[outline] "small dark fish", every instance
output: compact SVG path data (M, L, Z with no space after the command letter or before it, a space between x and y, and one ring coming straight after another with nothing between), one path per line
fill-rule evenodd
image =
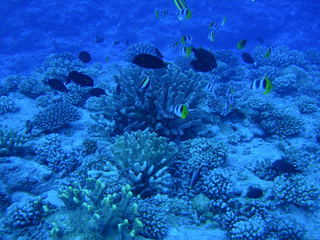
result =
M89 90L88 93L90 96L94 96L98 97L102 95L106 95L106 93L104 89L100 88L93 88Z
M272 169L278 172L283 173L293 173L293 174L297 173L301 173L302 171L298 169L290 163L285 160L279 159L281 160L275 160L271 165L271 169Z
M263 196L263 191L262 189L258 187L254 187L250 186L246 194L246 197L251 198L259 198Z
M260 37L256 38L256 39L260 44L264 44L264 40Z
M156 56L148 54L137 54L131 62L142 67L154 69L162 68L166 68L167 67L167 63L166 63L160 58Z
M252 56L250 56L252 55L246 52L243 52L241 56L242 56L242 60L246 63L251 64L255 63L255 62Z
M105 39L103 36L97 35L96 36L95 42L98 43L100 43L104 41Z
M155 48L155 50L156 56L162 59L164 58L164 57L158 48Z
M197 59L190 62L192 63L190 63L192 66L196 71L205 72L209 72L213 70L213 68L216 68L217 66L217 62L215 56L209 51L202 48L194 48L192 47L191 49L194 54L196 58Z
M94 84L94 83L93 79L89 76L85 74L75 71L70 71L67 77L67 83L70 83L72 81L81 86L81 87L86 86L93 86Z
M91 61L91 57L90 53L89 53L86 51L81 51L78 56L79 60L83 62L83 63L87 63Z
M121 42L117 40L113 42L114 47L115 45L119 45L120 43Z
M247 40L240 40L239 42L238 40L237 47L238 49L242 49L246 46L247 42Z
M63 92L68 92L68 90L62 81L57 79L49 79L48 81L48 85L52 88L58 91Z
M200 177L201 170L202 168L205 164L201 164L193 173L190 181L189 188L191 188L195 186L195 185L198 181Z
M120 84L117 84L116 88L116 92L118 96L119 95L121 94L121 88Z
M27 120L25 124L25 134L30 134L33 128L33 122L31 120Z

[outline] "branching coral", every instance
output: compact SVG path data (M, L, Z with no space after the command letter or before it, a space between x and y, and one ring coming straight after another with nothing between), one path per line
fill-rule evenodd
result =
M115 166L128 177L135 193L140 194L143 196L147 196L158 191L162 192L167 191L167 186L170 182L170 176L168 169L170 163L176 151L175 147L172 143L168 143L166 138L162 137L158 137L156 133L152 133L147 130L142 131L138 131L124 134L115 138L115 143L111 146L111 150L113 157L112 161Z
M46 87L42 82L40 79L40 77L30 76L28 77L24 77L19 85L18 89L19 89L20 92L31 98L35 98L45 93Z
M201 75L190 70L183 72L173 65L169 65L167 69L156 71L144 71L149 77L152 85L147 89L143 90L138 88L142 72L141 68L135 67L120 69L120 75L114 77L120 91L107 98L102 111L102 115L110 121L114 121L116 124L104 127L112 127L108 130L113 134L117 134L131 130L142 130L148 128L163 136L174 137L189 137L198 134L205 128L205 124L209 117L197 107L200 99L203 95L203 90L205 83ZM186 104L189 110L189 116L185 119L181 119L174 114L174 107L178 104ZM101 122L97 116L94 118Z
M60 192L60 196L67 208L73 210L68 213L68 218L73 218L77 215L81 217L68 228L64 229L62 224L55 222L52 223L51 235L62 235L66 239L76 231L79 236L82 234L91 239L100 239L106 237L111 239L117 236L123 239L133 239L141 230L143 225L138 216L138 206L137 202L133 197L130 185L124 185L119 193L110 194L106 194L106 185L92 178L88 178L84 187L76 186L70 186Z

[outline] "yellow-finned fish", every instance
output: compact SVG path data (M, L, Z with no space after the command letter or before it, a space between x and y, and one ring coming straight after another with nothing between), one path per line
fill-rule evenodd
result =
M191 44L192 43L192 39L191 35L184 35L186 36L182 36L180 40L180 41L182 45Z
M268 77L266 75L263 79L259 80L254 80L254 81L251 85L251 89L256 91L261 92L264 94L266 94L270 93L270 92L272 88L272 84Z
M238 40L237 47L237 48L241 50L242 49L244 49L247 43L247 40L240 40L239 42Z
M160 10L158 9L156 9L155 12L156 19L159 19L160 15Z
M174 48L179 46L181 44L177 41L175 41L169 44L169 48Z
M180 55L182 56L189 57L191 55L192 51L192 47L182 47L180 50Z
M191 11L187 8L184 8L180 10L179 11L177 15L178 22L179 21L187 20L191 19L192 15Z
M272 45L268 50L264 56L265 58L269 58L272 51Z
M107 56L105 60L106 60L106 63L110 62L109 61L109 56Z
M187 8L187 6L185 0L173 0L175 5L179 11L183 9Z
M215 42L215 32L214 31L210 31L208 35L208 39L212 42Z
M179 117L183 119L186 119L188 115L188 110L186 105L182 104L179 104L175 106L174 109L174 114Z

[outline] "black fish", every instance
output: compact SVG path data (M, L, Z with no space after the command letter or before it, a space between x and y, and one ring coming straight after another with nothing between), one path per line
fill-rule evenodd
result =
M251 198L259 198L263 196L263 191L262 189L258 187L254 187L250 186L246 194L246 197Z
M105 39L103 36L97 35L96 36L95 42L98 43L100 43L104 41Z
M119 45L120 43L121 42L117 40L113 42L114 47L115 45Z
M83 62L83 63L87 63L91 61L91 57L90 53L89 53L86 51L81 51L78 56L79 60Z
M246 52L243 52L241 56L242 56L242 60L246 63L251 64L255 63L255 62L252 56L250 56L252 55Z
M58 91L63 92L68 92L68 90L62 81L57 79L49 79L48 81L48 85L52 88Z
M121 88L120 84L117 84L116 88L116 92L118 96L119 95L121 94Z
M298 169L290 163L285 160L280 159L275 161L271 164L271 169L272 169L278 172L283 173L293 173L293 174L297 173L301 173L302 171Z
M162 59L164 58L164 57L158 48L155 48L155 50L156 56Z
M167 63L166 63L160 58L156 56L148 54L139 54L135 56L132 62L133 63L138 65L142 67L155 69L159 68L163 68L167 67Z
M195 56L196 60L191 61L191 63L190 63L195 70L202 72L209 72L213 70L213 68L216 68L217 66L217 62L215 56L210 52L202 48L191 48L191 49Z
M98 88L93 88L89 90L88 93L90 96L94 96L98 97L102 95L106 95L106 93L104 89Z
M93 79L89 76L85 74L75 71L70 71L67 77L67 83L70 83L72 81L79 85L83 87L84 86L93 86L94 84L94 83Z

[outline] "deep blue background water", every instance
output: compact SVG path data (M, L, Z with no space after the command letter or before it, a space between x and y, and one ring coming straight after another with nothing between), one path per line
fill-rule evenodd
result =
M186 34L191 34L194 40L192 45L217 48L234 48L237 41L241 39L248 39L248 50L253 49L258 43L257 38L263 39L265 45L287 45L293 49L305 50L312 47L319 48L320 44L320 19L318 15L320 11L320 0L299 0L291 1L267 0L257 0L255 4L248 0L236 0L204 1L188 0L187 4L194 14L190 21L177 22L176 15L177 10L172 0L160 1L151 0L147 1L118 0L114 1L91 0L81 1L67 1L63 0L51 1L35 1L9 0L0 2L0 63L3 67L0 71L0 76L12 73L31 70L38 64L42 62L44 57L50 53L55 52L59 53L68 51L76 54L80 50L85 49L91 52L95 61L103 61L107 55L112 55L111 61L121 60L123 52L126 48L126 41L130 43L141 41L151 42L160 48L169 59L179 52L167 51L168 44ZM209 22L213 20L220 22L223 17L227 17L227 24L216 33L216 43L209 42L207 38ZM156 8L169 10L169 16L156 20L154 13ZM100 43L95 43L96 34L104 36L106 41ZM113 41L121 41L120 45L113 46Z

